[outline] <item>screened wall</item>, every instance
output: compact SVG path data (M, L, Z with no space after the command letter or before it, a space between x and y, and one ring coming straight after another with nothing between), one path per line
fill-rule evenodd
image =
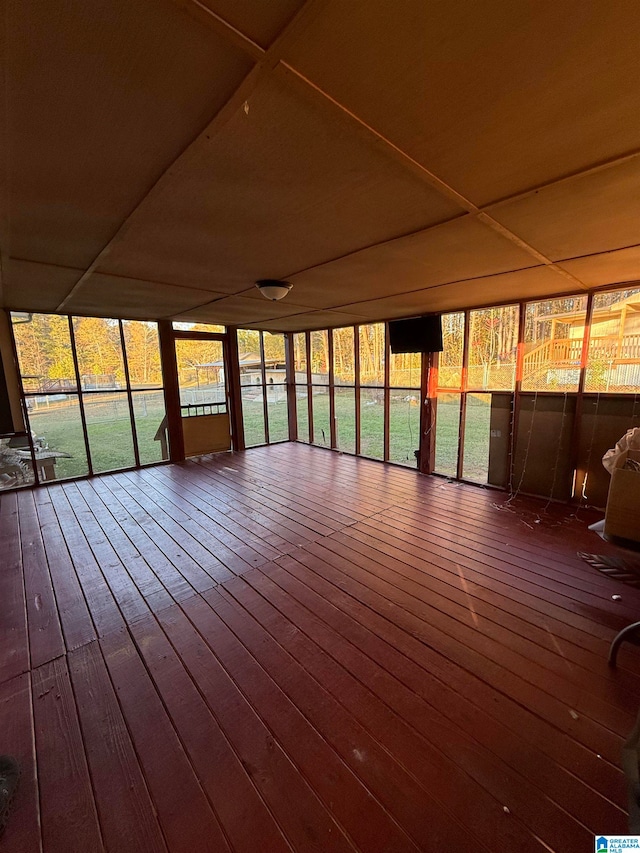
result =
M240 387L245 446L249 447L289 440L286 358L285 353L285 338L283 334L274 334L252 330L237 330Z
M420 435L420 391L422 364L422 355L390 355L386 323L293 334L294 378L298 440L340 451L415 467Z
M34 482L58 480L156 463L168 457L160 435L166 412L157 327L155 323L60 315L13 313L11 317L29 435L8 440L0 457L0 465L9 453L23 463L24 473L13 485L28 485Z
M429 454L428 469L443 476L564 500L573 497L601 507L606 501L608 477L599 460L626 430L640 423L640 288L614 290L447 313L442 316L444 350L435 357L430 378L429 422L420 425L422 371L427 367L420 355L390 355L385 323L293 334L297 439L341 451L414 467L419 446Z
M628 288L445 313L442 318L444 351L430 359L419 354L391 355L386 323L282 334L237 329L238 360L233 384L224 373L223 326L173 324L186 340L191 332L213 332L219 340L187 340L178 354L179 406L225 406L229 391L242 418L246 447L291 440L415 468L419 451L422 471L559 499L577 498L601 507L605 503L609 477L599 463L603 453L629 428L640 425L640 288ZM157 323L13 312L10 316L28 431L0 439L0 489L152 464L167 458L165 399Z

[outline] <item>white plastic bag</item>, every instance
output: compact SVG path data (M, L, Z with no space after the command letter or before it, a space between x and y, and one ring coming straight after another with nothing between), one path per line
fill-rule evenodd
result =
M604 467L612 474L615 469L624 467L630 455L637 460L640 460L640 427L629 429L626 433L617 443L614 448L607 451L604 455L602 461Z

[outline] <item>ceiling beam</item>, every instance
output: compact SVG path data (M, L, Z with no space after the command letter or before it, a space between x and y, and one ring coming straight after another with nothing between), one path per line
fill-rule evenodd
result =
M261 62L266 54L266 50L254 41L244 34L198 0L172 0L175 4L185 11L193 18L215 32L233 45L241 50L257 63Z
M69 302L82 286L105 260L111 251L126 235L136 212L144 202L160 194L168 183L190 160L199 148L199 143L218 133L243 105L264 77L277 66L284 50L312 20L326 4L328 0L308 0L266 51L244 36L242 49L254 51L256 64L230 98L206 126L175 159L123 221L109 241L98 254L56 309L57 313L64 311ZM225 32L227 37L234 39L242 34L213 14L205 19L209 24ZM204 14L205 7L197 2L198 14ZM173 0L183 6L187 6L187 0ZM195 8L197 0L188 0Z
M453 202L480 222L529 254L534 262L550 268L567 280L574 290L588 290L588 286L495 219L491 212L496 206L528 195L550 186L603 170L640 156L640 151L631 152L530 189L481 207L476 205L343 105L282 59L286 49L327 5L327 0L308 0L275 40L269 48L265 49L198 0L172 0L187 13L250 57L254 63L254 67L232 96L206 127L178 156L124 220L112 237L74 285L58 307L58 311L64 310L75 294L106 259L111 251L127 234L133 218L143 203L163 192L167 183L187 165L201 142L222 130L231 117L240 109L265 76L273 72L312 97L322 101L341 113L354 127L358 127L378 148L382 147L390 157L401 163L442 196ZM199 307L206 307L222 297L217 297ZM287 275L292 276L308 270L296 270Z
M200 143L222 129L248 98L258 84L264 73L261 66L255 65L234 93L203 131L198 134L172 163L126 217L108 242L93 260L56 309L57 313L64 311L68 303L83 285L104 261L110 252L127 234L137 210L145 201L150 200L163 191L166 184L184 167L199 148Z
M393 297L398 297L405 296L415 293L419 293L447 287L469 281L481 281L487 279L494 278L501 275L510 275L516 272L533 269L541 265L531 265L533 266L512 270L505 270L495 273L488 273L483 275L437 283L415 289L406 290L393 294ZM363 299L328 306L321 309L317 309L309 307L304 310L291 315L287 315L287 320L300 314L312 313L317 310L328 311L335 311L339 312L346 308L350 308L355 305L364 304L371 300ZM640 281L635 280L626 282L613 284L611 283L586 288L583 284L580 289L582 290L586 289L590 291L607 291L624 287L636 288L640 285ZM560 292L552 297L540 297L541 300L548 298L567 298L576 294L576 287ZM498 303L493 302L489 305L483 304L470 306L472 310L488 307L499 304L510 304L519 300L508 299ZM190 312L213 304L220 300L216 299L188 309ZM233 295L242 297L252 292L253 288L249 288ZM597 257L602 254L608 254L608 252L601 252L593 255L581 256L582 257ZM559 265L570 260L575 260L575 258L567 258L557 262ZM635 244L622 248L636 248L639 244ZM309 269L317 269L325 264L321 264ZM393 242L391 241L385 241L375 245L382 245L386 242ZM391 297L379 297L376 299L391 298ZM526 301L536 301L531 298ZM379 322L377 321L366 321L369 322Z
M640 149L632 150L567 174L544 183L495 200L479 208L389 140L383 137L344 106L334 99L286 62L282 60L276 64L310 88L317 90L325 100L332 101L338 108L384 141L388 147L396 148L409 168L413 168L437 190L472 213L509 202L522 199L547 187L558 185L578 177L587 176L640 157ZM280 54L277 39L268 51L242 33L198 0L172 0L178 5L183 8L199 21L203 22L237 47L241 49L257 62L275 67L272 58ZM286 42L289 43L296 34L294 30L297 20L306 27L310 21L310 16L306 14L297 16L286 30Z
M142 279L137 276L129 275L122 273L100 271L100 275L107 277L118 279L129 279L162 286L166 286L187 289L194 289L193 285L159 280L146 277ZM66 270L82 274L85 272L80 268L67 266L66 265L20 257L14 255L11 260L31 265L43 266L49 268ZM207 289L199 285L196 289L203 290ZM234 293L224 294L225 295L235 295Z
M494 209L505 204L521 200L538 193L545 189L562 185L579 178L591 176L634 160L640 158L640 149L616 156L554 179L493 201L481 208L484 209Z
M317 100L330 104L345 117L360 128L380 147L380 143L389 155L401 163L442 195L469 213L477 213L479 208L448 184L438 177L406 152L363 120L286 62L281 61L277 69L277 74L291 85L297 85L301 92L315 96Z
M384 147L390 156L402 163L413 172L418 175L435 190L449 200L453 201L484 224L529 254L538 262L553 269L582 289L588 289L584 283L574 276L556 266L554 262L493 218L491 215L465 197L363 120L287 63L281 62L278 71L292 79L296 79L303 84L302 89L332 106L370 135L377 145Z

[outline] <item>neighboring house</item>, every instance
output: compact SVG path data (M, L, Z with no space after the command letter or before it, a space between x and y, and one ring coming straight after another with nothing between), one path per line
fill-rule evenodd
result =
M614 303L606 308L596 308L593 313L591 328L591 346L604 347L615 353L616 358L639 360L640 354L640 291L626 298ZM582 338L584 331L584 316L570 319L570 337Z
M200 405L217 400L224 401L226 394L225 387L224 360L193 365L196 387L181 387L181 399L183 405ZM239 357L239 366L244 398L258 401L262 400L262 377L260 354L249 352ZM265 359L265 374L267 386L273 386L268 395L270 401L286 400L286 364L275 359Z
M246 353L239 358L239 364L242 384L260 384L262 381L261 370L261 362L259 354L255 353ZM275 359L271 359L265 358L265 372L267 384L286 383L286 364Z
M640 386L640 291L605 307L594 309L591 324L588 356L586 390L599 391L618 391ZM556 387L573 383L576 379L581 360L583 339L585 332L585 311L560 314L539 320L551 324L549 336L542 344L535 345L524 355L524 376L542 388L546 385Z

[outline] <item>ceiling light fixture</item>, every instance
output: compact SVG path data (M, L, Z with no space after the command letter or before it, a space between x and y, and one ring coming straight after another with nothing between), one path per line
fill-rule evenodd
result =
M256 286L265 298L272 301L278 301L285 297L292 288L294 286L288 282L284 281L268 279L264 279L256 281Z

